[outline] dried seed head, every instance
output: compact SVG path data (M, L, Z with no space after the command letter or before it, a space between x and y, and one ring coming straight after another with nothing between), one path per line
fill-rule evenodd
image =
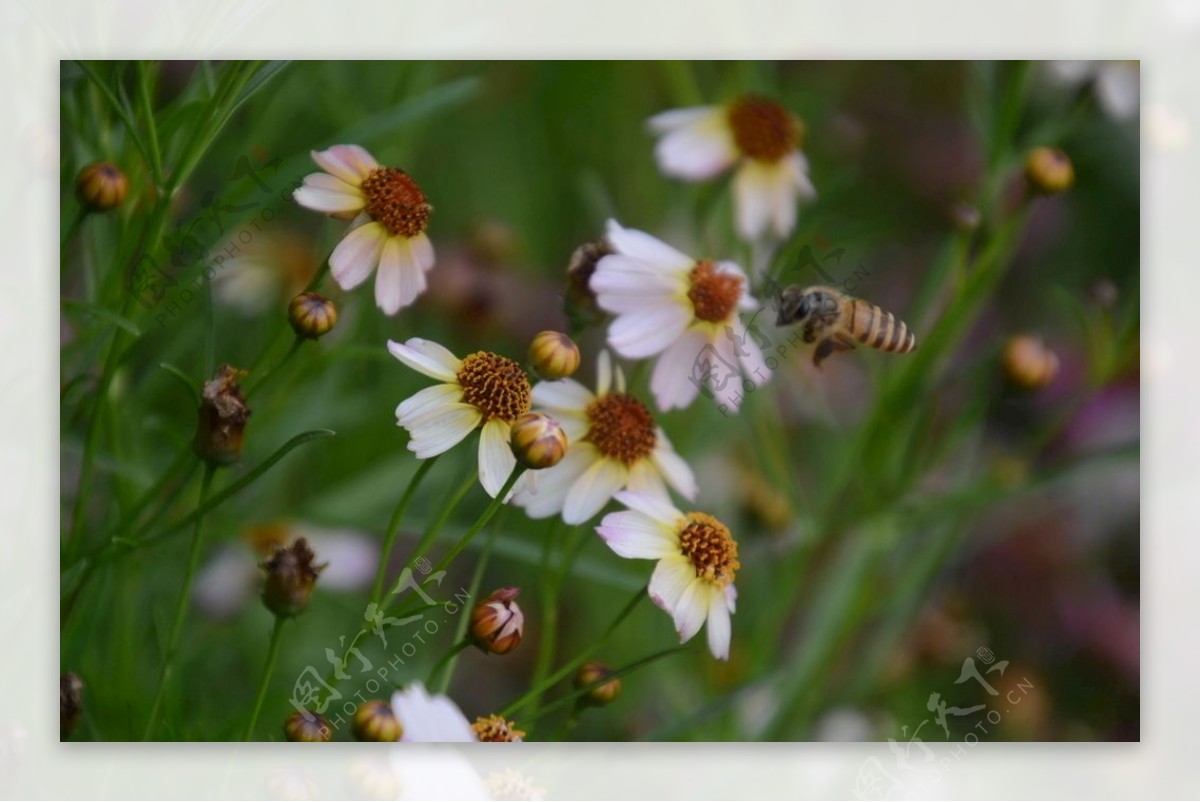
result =
M299 538L289 548L277 548L272 556L260 566L266 573L262 596L264 603L277 617L294 617L306 609L318 576L325 566L314 564L315 555L304 538Z
M1072 186L1074 181L1074 170L1070 158L1060 149L1045 147L1039 147L1031 151L1026 161L1025 172L1030 183L1037 192L1048 195L1064 192Z
M336 325L338 317L336 306L331 300L313 292L304 292L293 298L288 307L288 320L297 336L308 339L317 339L330 331Z
M60 741L68 740L77 727L82 716L84 683L76 673L67 673L60 676Z
M354 734L358 741L375 742L392 742L399 741L403 733L403 729L389 704L383 700L376 699L364 702L355 712L353 726Z
M284 729L285 735L288 741L297 742L327 742L332 739L333 731L327 720L322 716L311 711L297 712L291 714L285 722Z
M473 609L469 634L471 641L484 652L499 655L507 654L521 642L524 620L523 613L515 600L519 594L519 589L514 587L505 587L495 591Z
M497 715L492 715L485 717L478 717L472 726L480 742L522 742L526 732L516 729L514 722L505 719Z
M244 428L251 412L245 401L239 382L247 373L226 364L219 368L214 378L204 384L197 428L193 445L198 456L214 465L227 465L236 462L242 453Z
M97 162L84 167L77 176L75 187L77 197L80 203L89 210L103 212L119 206L128 194L128 179L117 165L107 162Z
M530 362L539 376L548 380L555 380L568 377L575 373L579 367L581 358L578 346L570 337L563 333L555 331L542 331L532 339L529 351Z
M597 706L607 705L617 698L621 691L622 685L621 678L613 677L592 688L582 698L585 703ZM613 671L603 664L593 660L582 665L577 672L574 680L575 688L580 689L585 688L612 675Z
M568 447L567 437L559 423L547 415L540 413L527 413L516 420L512 426L511 445L514 455L521 464L532 470L539 470L551 467L559 463L565 455Z
M1040 337L1029 335L1018 335L1009 339L1005 346L1002 358L1005 374L1013 383L1027 390L1037 390L1045 387L1053 380L1058 370L1059 362L1055 353L1047 347Z

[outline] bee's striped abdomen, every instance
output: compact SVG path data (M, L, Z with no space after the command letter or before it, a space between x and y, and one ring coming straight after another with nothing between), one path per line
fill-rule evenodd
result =
M881 351L899 353L907 353L915 349L915 337L903 321L896 318L893 314L865 301L853 299L850 319L851 335L863 344Z

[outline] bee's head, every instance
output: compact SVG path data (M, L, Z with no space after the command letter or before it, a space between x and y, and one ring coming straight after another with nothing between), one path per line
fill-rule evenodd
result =
M783 326L801 322L809 316L812 310L810 297L798 285L791 285L780 292L777 301L777 315L776 326Z

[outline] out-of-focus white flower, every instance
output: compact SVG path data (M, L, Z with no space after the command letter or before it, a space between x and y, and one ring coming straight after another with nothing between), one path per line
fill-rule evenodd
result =
M226 252L227 245L223 242L210 256L209 261L216 270L211 286L216 300L248 317L259 316L282 301L292 298L306 286L316 272L318 265L307 238L299 231L264 230L256 233L248 243L239 242L237 250L232 256Z
M606 235L616 253L601 258L590 283L600 307L616 315L608 329L608 342L620 355L635 359L659 355L651 379L651 389L661 410L687 407L705 385L727 409L736 410L744 393L742 374L760 386L772 375L754 338L750 336L738 312L756 309L745 272L736 263L694 259L643 232L625 228L610 219Z
M346 592L359 591L370 586L379 560L379 547L375 540L365 533L352 530L320 528L305 524L270 524L249 529L240 541L222 545L200 571L193 588L193 601L201 611L212 618L223 619L232 616L253 599L262 581L262 571L257 567L260 561L271 554L276 546L286 546L302 536L327 566L322 572L319 587L323 590Z
M493 498L499 493L517 463L510 444L512 423L530 410L531 388L526 373L516 361L493 353L479 351L460 360L444 347L429 340L412 338L404 343L388 342L389 351L406 366L443 383L422 390L401 403L396 410L398 424L407 430L411 437L408 448L422 460L449 450L481 426L478 462L480 483ZM519 490L527 481L523 475L514 488Z
M797 202L814 198L816 193L808 177L808 162L800 150L804 127L799 120L776 103L758 96L746 95L724 105L678 109L660 113L647 121L651 130L660 135L655 151L656 162L664 174L692 181L705 181L737 165L733 185L738 232L747 239L754 240L769 228L778 239L788 236L795 226Z
M457 705L444 695L430 695L421 682L414 682L392 696L392 709L403 729L402 742L473 742L478 740L474 729Z
M616 497L630 509L605 516L597 532L614 552L625 558L658 560L648 588L651 599L672 616L682 643L693 637L706 622L709 649L717 659L728 660L731 635L731 614L735 609L737 593L733 583L739 567L737 545L727 527L712 516L698 512L682 513L668 502L659 498L624 492Z
M557 465L539 472L538 485L519 494L514 500L533 518L548 517L561 512L565 523L580 524L597 514L616 493L625 488L642 493L667 497L666 483L690 500L695 498L697 487L691 469L675 452L669 440L641 401L626 391L624 375L619 367L614 368L607 350L602 352L598 360L597 390L594 394L572 378L538 383L533 389L533 403L549 412L566 432L569 444L566 455Z
M1058 60L1046 62L1047 74L1053 83L1069 88L1074 88L1088 82L1092 82L1092 88L1101 107L1110 117L1120 120L1132 119L1138 113L1140 101L1140 69L1137 61Z
M435 264L433 247L425 233L431 209L418 185L407 173L396 168L380 166L369 152L357 145L335 145L327 150L312 152L312 159L326 172L309 174L293 196L301 206L339 218L353 220L351 229L329 256L330 269L337 283L345 290L350 290L362 283L378 268L375 287L376 304L385 314L392 315L413 302L427 287L425 274Z

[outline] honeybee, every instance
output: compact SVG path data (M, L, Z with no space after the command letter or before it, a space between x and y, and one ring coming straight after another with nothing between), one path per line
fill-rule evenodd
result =
M813 357L813 364L820 368L821 362L834 352L852 350L856 342L878 350L895 353L908 353L916 348L915 337L904 322L874 304L848 296L828 286L813 286L801 289L798 285L791 285L781 291L778 298L776 326L801 325L803 341L817 344Z

